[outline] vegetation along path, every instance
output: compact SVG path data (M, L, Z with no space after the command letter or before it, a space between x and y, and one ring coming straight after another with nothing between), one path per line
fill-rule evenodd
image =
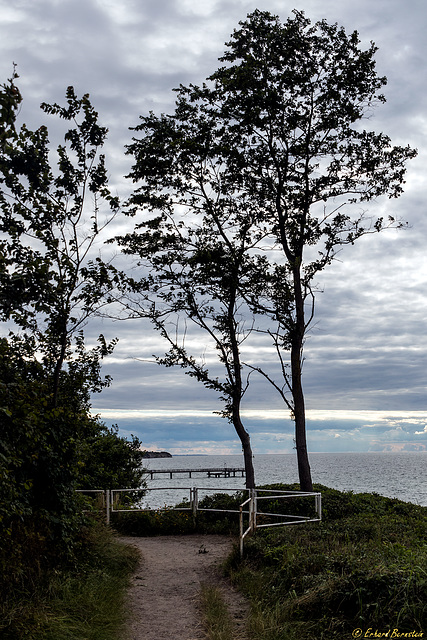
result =
M211 535L183 535L185 536L123 537L122 541L137 547L141 553L141 562L133 577L129 595L129 607L132 614L130 624L129 640L197 640L207 638L203 616L201 612L201 592L204 585L217 586L226 604L234 626L233 638L244 638L244 628L247 615L247 605L243 597L234 590L222 576L221 565L232 549L233 541L229 536Z

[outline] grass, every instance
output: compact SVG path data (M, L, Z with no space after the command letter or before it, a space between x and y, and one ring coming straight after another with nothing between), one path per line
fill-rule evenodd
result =
M355 629L361 629L363 634L377 631L392 635L394 628L400 633L427 632L427 508L371 494L352 494L316 487L322 490L325 516L323 522L261 531L248 541L245 547L245 560L241 563L237 555L229 561L229 572L235 584L251 601L251 612L249 627L251 638L258 640L309 640L316 638L327 640L350 637Z
M226 604L220 590L217 586L202 584L201 589L201 604L208 640L233 640L235 636L233 634L233 624Z
M134 569L138 558L136 550L118 542L109 530L99 524L86 531L85 552L77 566L70 570L53 573L43 586L36 590L15 592L4 602L0 636L6 640L118 640L123 638L127 617L124 599L130 576Z
M261 530L253 537L245 540L245 556L242 563L237 550L228 562L227 570L233 582L250 601L251 610L248 628L251 640L335 640L352 637L354 629L362 630L360 637L374 637L365 634L377 632L389 637L424 637L427 631L427 508L373 494L357 494L341 492L317 485L315 489L322 492L324 517L321 523ZM5 640L122 640L126 620L124 594L137 559L134 550L119 544L103 526L89 530L85 548L91 549L81 560L76 570L53 574L42 590L12 595L3 611L4 622L0 634ZM120 521L127 533L189 533L198 529L222 533L232 531L236 524L217 514L205 513L195 527L190 515L167 510L151 516L136 513ZM202 605L210 640L230 640L236 632L220 591L211 585L204 585L202 595ZM225 498L217 496L206 506L213 507L239 500L239 496ZM265 505L265 511L280 509L283 505ZM271 488L290 490L297 487L279 485ZM294 500L292 504L297 511L305 506Z

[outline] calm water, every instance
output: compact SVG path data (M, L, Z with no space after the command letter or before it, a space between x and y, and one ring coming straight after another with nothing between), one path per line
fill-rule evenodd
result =
M310 455L310 460L313 482L341 490L351 490L355 492L375 492L388 497L394 497L421 505L427 506L427 452L407 452L403 453L314 453ZM191 477L180 475L170 479L168 475L164 474L147 479L148 487L154 491L148 491L145 503L150 506L158 507L177 503L185 497L189 498L189 487L196 487L207 490L202 493L212 493L220 491L234 491L244 488L244 478L207 478L197 474ZM298 481L296 458L295 454L267 455L255 455L254 462L257 485L282 482L291 483ZM148 469L186 469L236 467L243 467L243 457L238 455L226 456L176 456L172 458L154 459L145 459L144 466Z

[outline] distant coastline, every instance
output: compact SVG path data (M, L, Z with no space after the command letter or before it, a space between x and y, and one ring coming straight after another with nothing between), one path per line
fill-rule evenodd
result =
M144 451L143 454L143 458L172 458L172 454L168 452L162 451L163 452L153 451Z

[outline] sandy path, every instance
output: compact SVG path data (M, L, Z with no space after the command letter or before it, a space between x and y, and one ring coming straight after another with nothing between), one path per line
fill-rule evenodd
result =
M214 583L220 586L230 610L239 628L243 628L247 610L247 606L243 598L229 586L221 576L220 565L232 549L233 541L228 536L206 535L188 535L184 536L132 537L122 537L122 541L137 547L141 553L141 562L133 577L129 595L129 606L132 613L129 634L130 640L201 640L206 638L199 610L200 583Z

